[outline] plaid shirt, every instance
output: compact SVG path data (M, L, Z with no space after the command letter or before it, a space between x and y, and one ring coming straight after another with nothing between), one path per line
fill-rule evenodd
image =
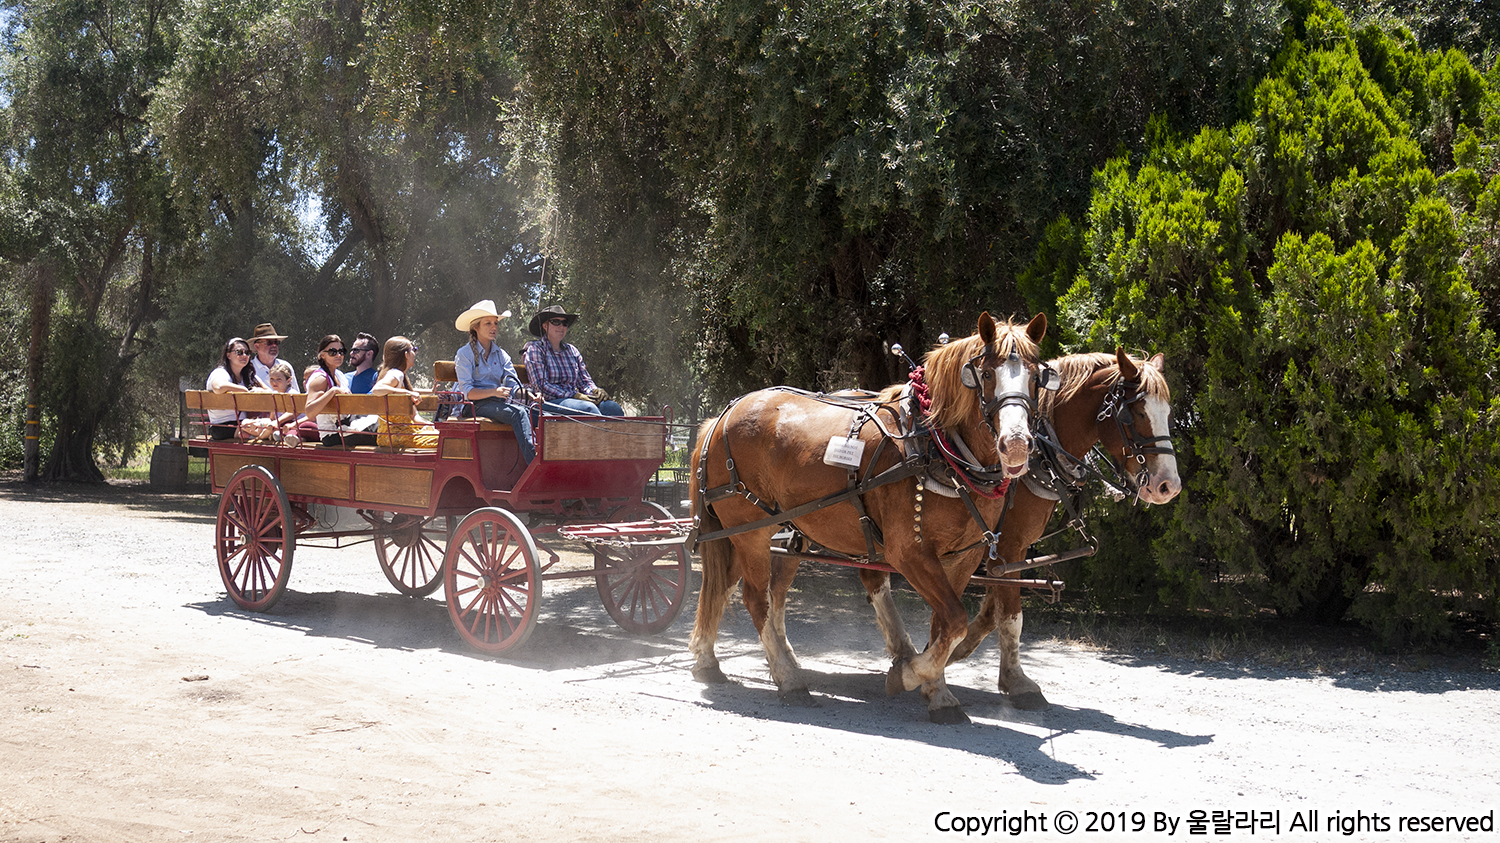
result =
M588 393L596 388L587 371L580 352L571 344L563 343L560 351L554 351L544 338L527 343L524 349L524 360L531 385L542 391L546 398L570 398L576 393Z

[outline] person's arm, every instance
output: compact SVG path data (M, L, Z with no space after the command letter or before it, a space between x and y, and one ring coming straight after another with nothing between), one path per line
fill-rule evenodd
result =
M305 406L305 416L312 417L321 414L335 395L349 392L345 388L329 382L327 374L320 370L309 378L308 385L308 399Z
M569 345L577 365L580 380L578 392L591 395L599 389L591 379L581 354L576 347Z
M214 393L248 392L252 390L232 380L230 374L221 366L212 372L207 382L207 386Z
M410 396L414 403L420 399L420 393L403 387L400 370L392 369L376 381L370 394L377 395L387 395L400 394Z

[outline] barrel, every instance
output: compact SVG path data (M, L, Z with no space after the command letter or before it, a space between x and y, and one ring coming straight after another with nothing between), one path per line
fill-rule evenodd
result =
M149 478L151 490L159 492L181 492L186 489L188 478L188 450L182 446L164 443L155 446L152 453Z

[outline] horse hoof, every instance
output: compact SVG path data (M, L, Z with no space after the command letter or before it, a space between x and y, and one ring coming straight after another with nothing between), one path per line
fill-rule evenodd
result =
M896 696L906 691L902 677L903 662L895 662L888 672L886 679L886 692L888 696Z
M806 688L799 688L777 693L782 704L789 706L805 708L815 708L821 706Z
M706 667L694 667L692 671L692 675L695 680L708 684L727 684L731 681L722 671L718 664L714 664Z
M957 725L971 723L970 719L960 706L948 706L929 710L929 718L932 723L943 725Z
M1009 701L1013 708L1020 710L1046 710L1050 705L1040 691L1034 691L1011 695Z

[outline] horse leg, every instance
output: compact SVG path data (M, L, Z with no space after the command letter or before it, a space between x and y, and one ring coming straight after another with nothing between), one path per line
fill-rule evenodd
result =
M877 623L885 639L886 650L893 663L914 658L917 654L895 605L890 586L890 575L884 572L860 568L859 576L867 592L867 598L874 609Z
M928 705L929 718L933 723L954 724L970 722L958 700L947 687L944 674L950 655L959 641L969 619L956 590L933 559L927 572L909 566L904 572L908 580L933 610L928 646L920 655L895 661L887 677L887 693L893 695L903 690L920 689Z
M780 560L773 566L769 551L770 531L758 531L734 537L741 561L742 585L742 598L760 637L772 678L778 689L778 696L785 702L793 704L811 704L811 698L790 644L785 635L785 597L796 565L788 566Z
M770 562L769 605L766 625L762 632L762 640L768 654L772 651L772 644L766 643L770 639L789 665L788 678L784 682L773 667L773 678L777 679L779 697L785 704L812 707L818 705L806 687L806 683L786 634L785 613L787 597L798 569L799 560L776 558Z
M693 630L689 643L690 653L694 656L693 677L699 681L712 684L722 684L730 681L720 667L715 651L717 636L733 587L741 579L734 547L728 539L722 539L701 544L699 550L702 581ZM712 529L718 529L716 520Z
M997 636L1000 659L998 689L1009 696L1011 704L1017 709L1028 710L1046 709L1049 705L1039 686L1025 675L1019 663L1019 645L1023 620L1019 587L1013 588L996 587L990 591L999 595Z
M980 645L990 632L997 629L998 623L999 600L996 587L991 586L986 588L985 595L979 611L968 625L965 637L960 642L950 657L949 664L965 659Z

